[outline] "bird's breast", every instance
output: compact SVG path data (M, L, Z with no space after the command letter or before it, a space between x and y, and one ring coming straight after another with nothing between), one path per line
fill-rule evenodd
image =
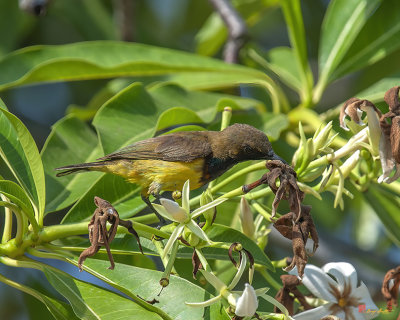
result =
M189 179L191 189L195 189L200 187L205 184L202 179L204 167L204 159L199 159L189 162L172 162L160 160L125 160L118 160L107 166L107 171L114 174L120 175L130 182L138 184L144 188L148 188L150 184L154 182L160 185L162 191L170 191L181 190L185 182Z

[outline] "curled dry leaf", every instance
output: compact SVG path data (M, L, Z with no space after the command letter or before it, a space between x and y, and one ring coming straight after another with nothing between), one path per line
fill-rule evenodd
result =
M118 225L120 225L128 229L129 232L134 235L138 243L140 251L143 253L139 237L136 231L133 229L131 221L126 221L119 218L119 214L111 204L107 201L98 197L94 197L94 202L97 207L88 225L89 233L89 239L91 243L91 246L84 250L81 254L78 260L78 266L80 271L82 271L82 265L86 258L94 255L100 250L101 246L105 246L111 266L108 268L113 270L115 266L112 254L110 250L110 244L113 240L116 234ZM111 224L110 230L107 230L107 221Z
M313 241L313 255L318 247L319 240L318 234L310 213L311 209L311 206L301 205L301 211L300 216L297 222L293 222L295 215L292 211L282 216L274 223L274 227L285 237L292 240L293 251L294 255L290 265L284 270L288 271L292 270L296 265L297 267L299 277L303 277L304 273L304 269L308 260L306 248L307 241L310 236Z

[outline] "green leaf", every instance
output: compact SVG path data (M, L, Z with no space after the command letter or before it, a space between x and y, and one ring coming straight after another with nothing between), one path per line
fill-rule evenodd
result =
M192 91L187 90L175 84L168 83L164 83L159 85L154 86L149 89L150 94L157 104L166 108L169 107L185 107L196 112L203 122L212 122L215 118L218 112L221 112L226 106L230 106L234 110L243 110L254 109L260 113L265 112L265 105L261 102L255 99L247 98L226 94Z
M65 273L49 267L44 267L44 272L51 285L69 301L77 316L81 319L100 319L104 320L109 319L133 319L137 318L142 319L171 319L161 311L155 307L139 299L134 302L117 294L76 279Z
M196 43L196 52L202 55L208 56L212 56L218 52L225 42L228 35L227 29L219 15L217 13L213 12L208 18L199 31L196 35L195 39Z
M223 242L229 245L235 242L241 243L244 248L251 252L254 258L255 262L264 266L268 268L269 270L274 271L274 268L269 258L265 254L257 245L256 243L247 237L241 232L223 225L214 224L207 230L207 234L210 239L215 242ZM216 248L203 248L202 250L207 259L229 260L228 253L226 249ZM193 252L192 248L181 248L178 252L178 257L191 258Z
M5 110L0 108L0 155L14 175L18 182L28 195L37 211L39 220L38 223L41 224L45 205L45 183L43 165L38 150L34 141L28 130L20 120L12 114Z
M387 91L391 88L395 86L398 86L400 82L400 74L398 73L394 75L380 80L373 85L366 89L358 93L355 96L372 101L373 102L379 102L384 101L384 96L386 92Z
M288 128L289 124L289 122L288 117L284 114L277 114L267 113L262 115L263 123L263 127L262 129L271 141L275 141L279 139L281 132Z
M59 210L66 207L71 204L84 194L88 186L94 183L98 178L101 173L93 173L85 175L78 174L64 176L57 179L55 168L70 164L82 163L91 161L102 156L101 148L98 144L97 136L89 126L83 122L73 117L68 116L53 125L52 130L46 141L41 153L43 164L45 169L46 187L46 213Z
M211 298L211 295L203 289L182 278L171 275L169 286L165 288L158 297L161 288L159 281L164 276L162 272L152 270L144 269L117 263L114 270L107 269L109 265L108 261L89 259L85 261L85 270L119 290L132 298L139 296L147 300L151 300L155 297L159 302L155 306L165 312L173 319L190 320L206 319L215 320L230 319L219 301L205 310L201 308L193 308L185 305L185 302L199 302Z
M287 26L290 40L294 52L294 56L297 61L298 74L300 75L301 83L301 90L302 102L309 103L311 99L311 93L313 85L313 79L311 70L308 61L307 48L303 18L301 10L300 0L283 0L281 3Z
M277 47L268 51L264 58L262 55L255 51L250 51L249 54L252 59L263 67L273 72L287 85L293 89L300 93L302 89L302 84L300 76L298 63L296 59L294 54L293 49L286 47Z
M197 113L189 109L182 107L173 107L163 112L160 116L157 122L156 129L158 131L164 130L172 127L187 124L203 124L202 120L197 114Z
M278 110L282 106L288 105L286 99L272 80L262 72L242 66L231 64L227 64L221 61L184 52L176 51L170 49L154 47L136 43L130 43L106 41L96 41L54 46L37 46L21 49L7 56L0 61L0 90L20 85L41 82L81 80L133 76L172 75L174 79L184 86L187 82L189 86L199 86L199 81L208 80L200 86L213 89L217 86L233 86L242 83L252 83L264 86L273 95L274 108Z
M335 0L330 2L328 9L323 22L321 36L319 52L319 72L320 78L317 86L315 95L319 99L327 84L334 80L332 75L341 62L372 13L374 12L381 2L381 0Z
M400 216L397 214L399 205L396 194L389 191L383 187L372 183L370 187L369 187L365 198L378 216L385 227L388 234L394 243L400 246L400 236L398 231L400 227Z
M398 40L400 37L400 2L393 0L385 0L376 11L368 20L364 27L359 34L341 63L332 75L332 79L337 79L349 73L373 64L387 56L400 47L400 43Z

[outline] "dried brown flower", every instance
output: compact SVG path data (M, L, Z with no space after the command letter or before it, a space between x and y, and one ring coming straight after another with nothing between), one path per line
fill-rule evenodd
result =
M360 125L364 124L362 123L361 117L362 113L367 111L368 108L372 108L373 111L381 118L381 112L373 103L368 100L362 100L354 97L347 100L343 105L340 112L340 125L343 129L348 130L348 129L344 121L345 117L349 116L351 120L355 122Z
M274 298L286 307L290 315L294 315L294 299L297 298L300 303L304 308L306 310L312 309L312 306L308 304L304 296L296 287L301 284L300 279L294 275L282 275L280 276L283 286L278 292ZM274 310L275 313L283 313L275 305Z
M397 307L398 305L398 301L397 303L399 293L400 281L400 266L397 267L389 270L386 274L384 278L381 290L382 293L387 302L387 308L388 310L392 310L393 305Z
M383 173L383 181L389 183L396 180L400 177L400 110L399 93L400 87L396 86L388 90L385 94L384 99L389 107L389 111L380 117L380 125L383 133L382 138L380 151ZM394 167L396 171L393 177L389 178L389 176Z
M300 277L303 277L304 273L304 269L308 260L306 249L306 244L309 237L314 241L312 254L314 254L318 246L319 241L318 234L310 213L311 209L311 206L301 205L301 211L300 216L297 222L294 222L295 214L294 212L290 212L282 216L274 223L274 227L285 237L292 240L293 251L294 255L290 265L284 270L289 271L296 266Z
M246 193L258 186L262 184L268 184L272 191L274 192L275 196L272 206L272 218L275 216L277 208L281 200L288 200L291 212L295 213L294 217L297 222L300 217L300 207L304 197L304 193L299 188L297 184L297 176L295 171L290 165L286 164L279 160L266 161L266 166L269 172L263 175L262 178L255 182L248 185L243 186L242 190ZM279 187L277 185L277 178L280 182Z
M98 197L94 197L94 202L97 207L88 225L89 233L89 239L91 243L91 246L84 250L81 254L78 260L78 266L80 271L82 271L82 265L86 258L92 256L98 252L101 246L105 246L111 266L108 268L113 270L115 266L112 254L110 250L110 244L113 240L116 234L118 225L120 225L128 229L128 231L134 235L138 243L141 252L143 253L139 237L136 231L133 229L131 221L126 221L119 218L119 214L111 204L107 201ZM110 230L107 230L107 221L111 224Z

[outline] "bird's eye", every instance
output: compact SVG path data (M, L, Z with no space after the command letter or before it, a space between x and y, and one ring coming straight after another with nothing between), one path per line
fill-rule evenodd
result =
M245 153L249 153L253 150L252 149L249 145L245 144L243 149Z

